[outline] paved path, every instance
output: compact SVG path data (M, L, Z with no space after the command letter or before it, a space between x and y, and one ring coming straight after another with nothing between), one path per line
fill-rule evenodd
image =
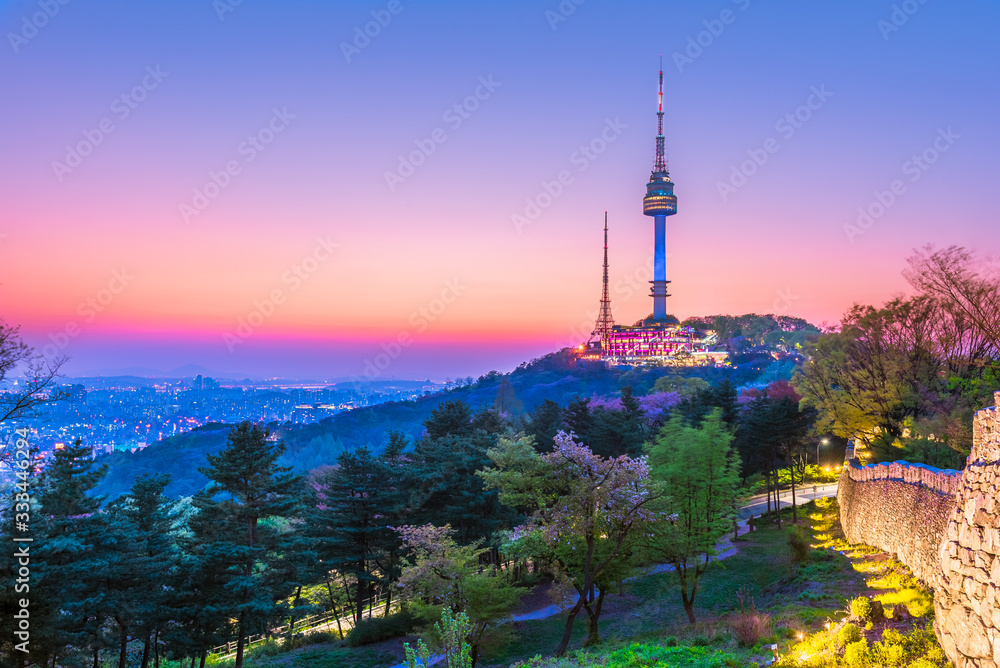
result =
M748 504L743 505L738 514L740 518L737 524L737 535L742 535L748 532L746 521L751 515L758 517L767 510L767 494L750 497ZM837 482L819 485L807 485L801 488L796 488L795 500L797 505L819 498L835 496L837 492ZM512 620L516 622L543 619L562 613L568 608L553 604L531 612L513 615ZM732 545L733 535L728 534L716 544L717 554L710 559L715 561L725 559L735 554L738 550ZM672 564L660 564L649 567L626 581L653 574L675 570ZM790 507L792 502L791 491L781 491L779 499L781 507ZM429 665L432 665L444 659L443 655L431 657ZM401 663L390 668L405 668L405 664Z

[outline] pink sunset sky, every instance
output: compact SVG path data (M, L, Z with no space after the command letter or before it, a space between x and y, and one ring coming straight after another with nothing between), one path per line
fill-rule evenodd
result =
M558 2L459 3L383 2L240 4L220 15L210 2L65 4L32 33L38 2L0 2L0 71L5 82L0 190L0 316L38 349L69 355L68 374L138 367L166 370L189 363L231 375L357 377L376 354L399 347L383 376L441 378L501 369L587 338L600 298L603 216L609 211L612 313L628 324L648 314L653 220L641 216L641 200L654 156L657 56L664 54L667 154L680 212L668 220L669 309L678 316L777 312L834 324L853 302L880 303L907 288L900 273L911 250L924 244L965 245L987 257L1000 251L994 178L998 150L997 5L971 2L927 3L894 24L892 3L770 4L754 2L586 3L564 16ZM858 225L859 207L876 215Z

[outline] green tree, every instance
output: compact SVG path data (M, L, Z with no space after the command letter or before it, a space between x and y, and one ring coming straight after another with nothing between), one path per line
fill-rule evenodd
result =
M71 656L89 650L95 654L109 641L103 630L110 615L105 593L100 588L100 580L108 571L108 528L99 511L103 498L91 496L91 492L105 472L105 468L94 466L90 450L77 441L71 446L55 450L38 480L37 492L39 501L37 517L32 519L31 528L37 534L32 547L30 594L33 637L28 663L71 661L82 658Z
M656 509L668 520L656 523L650 547L657 557L673 565L679 579L683 606L690 622L695 623L694 607L700 578L706 570L718 540L731 529L739 497L739 457L730 444L733 438L722 419L721 411L715 410L697 427L687 425L679 416L671 419L648 449L652 478L659 484L662 495Z
M276 462L286 449L283 443L272 441L268 430L250 422L244 422L230 430L227 447L217 455L207 455L208 466L198 470L212 481L206 492L199 500L200 511L208 513L220 521L219 530L206 537L215 549L212 556L227 566L230 576L226 586L234 593L232 616L236 619L237 645L235 668L242 668L246 637L251 633L264 631L280 612L278 602L290 593L278 563L288 538L275 525L273 520L293 515L296 509L298 478L290 474L290 468L278 466Z
M562 428L563 418L563 411L559 404L549 399L545 399L530 415L530 434L534 437L534 441L538 451L543 453L551 451L554 446L554 438L557 432Z
M110 615L120 627L120 643L127 644L129 638L138 638L143 644L141 667L147 668L152 654L159 653L154 640L171 619L169 588L176 563L175 526L178 520L173 501L163 494L170 480L169 476L145 474L134 482L130 493L110 504L105 514L104 553L108 555L101 567L101 589L105 594Z
M366 603L376 588L390 583L397 575L400 557L400 540L391 527L399 522L405 509L405 488L401 487L402 471L400 453L404 443L400 435L393 435L383 457L376 457L365 447L339 455L337 466L325 472L316 483L315 507L306 519L308 535L313 539L322 569L328 572L334 570L353 577L353 613L356 621L360 621Z
M472 412L468 404L460 400L449 400L440 404L432 410L431 416L424 423L428 439L438 439L448 436L469 436L473 435L472 418Z
M504 376L501 381L498 387L496 397L493 404L493 408L501 415L506 416L514 416L523 412L523 402L517 398L516 393L510 381L508 376Z

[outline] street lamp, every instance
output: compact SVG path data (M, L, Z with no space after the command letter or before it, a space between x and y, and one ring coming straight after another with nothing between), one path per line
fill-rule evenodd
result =
M820 445L827 445L830 439L824 438L817 442L817 449L816 453L817 459L817 468L820 464Z

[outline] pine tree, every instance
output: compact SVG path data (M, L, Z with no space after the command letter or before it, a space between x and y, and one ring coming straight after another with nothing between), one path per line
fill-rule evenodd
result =
M155 639L170 620L169 589L177 558L176 527L178 516L174 501L163 494L171 476L142 474L133 484L130 493L109 506L109 522L117 529L116 552L121 560L117 576L107 584L111 590L120 592L121 605L117 617L130 627L134 636L143 642L141 668L146 668L158 649L154 644Z
M32 610L33 650L29 656L30 663L66 660L84 661L104 646L106 640L102 630L108 615L107 600L97 584L108 571L107 527L99 511L103 499L89 495L105 473L105 467L95 467L89 450L78 440L71 446L56 450L38 480L39 507L36 539L33 543L31 590Z
M337 466L329 470L318 480L315 498L316 506L306 517L308 535L314 539L316 552L324 570L349 575L354 579L353 608L355 620L360 621L366 601L377 586L387 584L399 574L400 539L390 527L398 522L404 507L404 489L400 486L399 463L403 443L400 436L393 435L384 458L375 457L364 447L340 455Z
M298 478L290 474L291 468L278 466L277 461L286 449L282 442L271 442L269 431L259 425L244 422L231 429L226 448L217 455L207 455L208 466L198 470L212 481L205 495L198 499L199 511L219 520L219 526L213 531L207 526L200 526L206 542L205 559L228 574L227 589L234 593L230 614L237 620L237 645L235 668L242 668L245 641L249 634L266 631L281 611L279 601L291 593L288 584L282 580L278 563L289 537L281 532L271 520L291 515L295 512Z
M562 427L563 417L563 411L559 404L550 399L545 399L535 410L531 415L530 432L534 438L535 446L538 452L543 453L550 452L554 446L554 437Z

